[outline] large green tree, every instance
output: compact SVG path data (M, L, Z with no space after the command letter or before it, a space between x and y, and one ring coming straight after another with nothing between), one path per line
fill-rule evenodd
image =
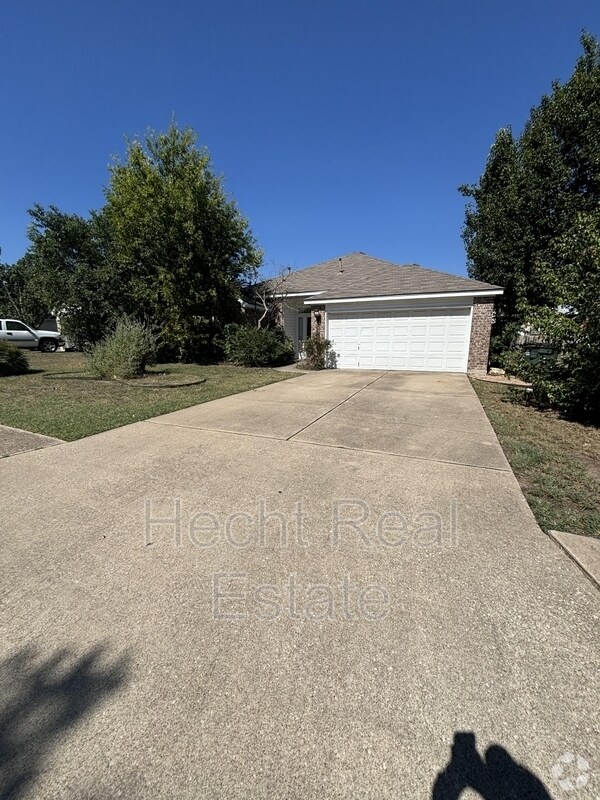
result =
M103 212L93 212L87 220L75 214L67 214L52 206L46 209L36 204L29 212L31 221L28 232L31 244L25 259L29 268L28 287L43 302L47 309L62 316L65 331L73 341L84 347L100 339L119 314L133 310L128 301L126 288L121 284L118 268L110 255L110 230Z
M192 129L181 130L173 123L165 134L150 134L143 140L129 141L125 160L115 162L111 168L105 207L85 217L35 205L30 211L31 221L28 232L31 244L24 259L13 267L0 267L0 307L15 316L17 309L27 307L29 319L36 307L61 313L68 336L83 346L99 341L120 316L134 317L150 325L158 333L163 357L206 360L216 355L215 343L226 324L238 320L240 287L252 279L263 258L246 221L231 198L226 195L221 178L214 173L207 150L196 146L196 137Z
M563 84L555 82L550 93L533 109L520 137L515 141L508 130L499 132L478 185L460 187L463 194L470 198L463 232L470 276L506 286L506 293L500 304L496 327L496 344L506 348L516 328L525 323L533 324L553 342L555 356L538 367L539 386L547 400L562 407L586 409L588 416L595 403L600 406L600 392L597 365L600 360L600 340L597 335L598 297L600 260L598 250L598 211L600 207L600 42L588 34L582 35L582 53L569 80Z
M126 287L140 316L160 330L163 348L180 358L206 358L212 356L214 340L225 324L235 320L239 313L240 284L251 279L263 259L246 221L232 199L226 195L221 178L214 174L208 152L196 146L196 136L191 129L181 130L173 123L166 133L148 135L143 141L136 139L128 143L126 160L112 165L104 212L111 232L111 257L119 266L122 285Z
M466 218L463 233L467 254L469 275L473 278L499 285L506 289L498 304L500 329L518 321L521 307L527 300L527 244L524 234L521 187L521 171L517 144L509 127L499 131L490 152L485 170L478 185L460 186L460 192L473 200L466 208Z

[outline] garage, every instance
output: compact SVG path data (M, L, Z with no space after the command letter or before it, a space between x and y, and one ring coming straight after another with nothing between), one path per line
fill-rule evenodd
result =
M328 337L331 341L336 367L343 368L467 372L471 321L471 306L412 310L392 310L328 312Z
M466 373L483 376L487 372L491 331L494 318L495 300L503 295L503 288L477 280L411 264L397 264L370 256L362 252L355 252L290 273L278 284L278 321L293 344L298 360L304 357L306 339L324 336L334 344L328 366L349 369L404 370Z

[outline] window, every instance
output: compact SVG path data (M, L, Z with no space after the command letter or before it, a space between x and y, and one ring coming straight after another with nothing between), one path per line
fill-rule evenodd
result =
M311 336L311 314L299 314L298 317L297 330L298 340L299 342L303 341Z
M7 320L6 323L6 329L10 331L21 331L30 332L28 328L23 324L19 322Z

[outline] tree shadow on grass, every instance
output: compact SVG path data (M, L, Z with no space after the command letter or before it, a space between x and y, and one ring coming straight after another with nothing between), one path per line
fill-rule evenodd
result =
M62 649L48 657L41 656L33 647L26 647L0 664L0 684L3 688L0 709L0 800L17 800L44 767L54 748L62 737L88 715L107 697L115 692L127 682L131 657L127 653L112 660L106 645L99 645L82 654L70 649Z
M499 745L489 746L483 758L477 751L474 732L456 732L454 738L451 753L451 760L443 771L438 774L432 790L432 800L457 800L465 789L472 788L485 800L552 800L542 781L532 772L512 758L508 751Z

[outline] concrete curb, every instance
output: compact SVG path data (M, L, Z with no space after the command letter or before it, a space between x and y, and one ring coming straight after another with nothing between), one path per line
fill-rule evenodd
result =
M593 584L600 590L600 541L591 537L551 530L546 532L559 546L579 567Z

